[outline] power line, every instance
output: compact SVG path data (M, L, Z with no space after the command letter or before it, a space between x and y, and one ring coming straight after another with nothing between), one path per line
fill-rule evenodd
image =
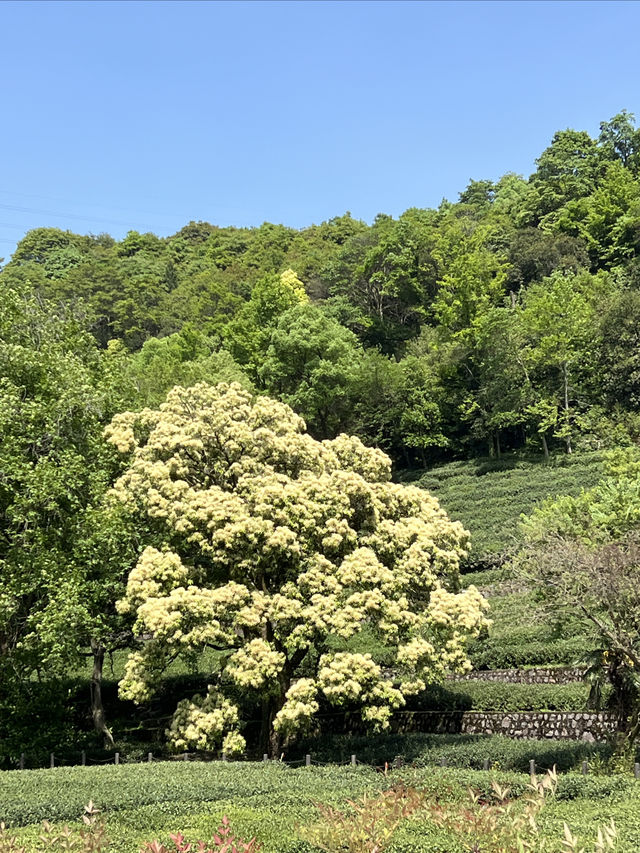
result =
M176 217L187 220L192 217L186 217L178 216L177 212L167 213L166 211L152 210L132 210L131 208L97 202L86 201L82 200L83 207L94 207L111 210L115 210L129 214L133 217L144 216L158 216L170 218ZM77 204L77 200L64 199L59 197L28 193L24 193L12 190L0 189L0 194L25 198L32 198L59 203L73 205ZM215 206L217 211L223 210L228 212L241 210L238 206L232 206L226 205L222 207L216 204Z
M0 189L0 195L11 195L25 198L40 199L65 204L75 205L78 201L58 197L39 194L27 193L11 190ZM87 207L100 208L114 210L118 210L136 216L140 214L145 215L151 215L172 216L175 214L170 214L162 213L156 210L152 211L147 210L145 211L132 211L131 208L127 208L109 204L104 204L97 202L83 201L83 205Z
M0 209L15 212L33 214L41 216L45 216L68 219L93 223L99 223L113 225L130 228L132 224L131 219L127 222L120 220L116 220L98 217L93 217L76 214L20 206L0 203ZM138 223L140 227L148 228L149 226Z
M24 225L19 225L12 223L0 222L0 227L4 228L8 228L16 230L23 230L27 231L38 226Z

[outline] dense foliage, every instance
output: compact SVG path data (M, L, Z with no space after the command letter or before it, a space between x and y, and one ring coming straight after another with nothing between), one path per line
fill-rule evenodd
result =
M205 379L208 372L240 370L259 388L290 403L319 439L347 430L385 449L399 464L525 447L540 453L615 445L637 436L638 364L637 334L640 233L639 135L632 115L624 111L603 124L598 139L569 129L557 132L528 180L509 173L497 181L471 181L456 203L443 202L438 209L411 208L396 219L381 213L370 226L346 214L300 230L267 223L257 228L234 228L193 221L169 238L131 232L119 242L106 235L82 236L50 227L27 233L0 277L5 290L26 282L37 294L79 311L101 348L117 340L134 354L147 347L143 359L132 357L142 387L151 381L141 368L160 365L164 349L149 342L172 339L163 373Z
M342 433L357 436L373 459L382 451L393 461L395 480L413 480L440 499L446 512L472 530L472 545L463 570L498 564L528 536L529 547L547 549L550 534L581 547L576 583L613 566L611 547L622 547L607 595L616 581L634 589L635 552L629 539L638 525L640 472L632 450L640 436L640 136L632 115L624 111L602 124L598 138L569 129L556 133L528 179L508 173L496 181L472 180L455 202L444 201L437 209L411 208L397 218L380 213L370 225L345 214L299 230L276 224L241 229L194 221L167 238L130 231L122 240L43 227L29 231L0 273L3 303L0 319L0 753L14 761L29 725L39 731L38 747L49 737L70 744L78 730L94 727L103 743L114 742L102 696L103 667L111 652L132 648L145 623L126 589L130 569L159 561L181 574L167 554L178 553L188 582L209 588L230 582L224 569L214 580L188 574L213 570L196 543L152 513L135 512L104 497L129 465L103 437L115 415L127 411L140 426L134 438L143 445L154 416L172 388L230 383L264 407L286 405L290 423L307 424L309 447L340 447ZM516 588L511 577L486 593L494 608L494 631L470 649L475 667L575 662L587 650L602 656L614 644L573 612L580 590L564 581L562 607L545 606L538 588L563 567L542 561L548 573ZM324 655L372 655L375 666L389 663L388 642L372 631L337 640L333 624ZM83 670L85 657L91 664L85 712L77 707L78 691L65 692L59 677ZM320 658L293 659L300 708L316 704L304 681ZM631 697L635 672L624 662L637 654L636 636L617 648L616 671L624 671ZM566 497L543 506L521 530L518 517L558 494ZM628 448L609 469L602 453L612 448ZM208 671L215 682L227 661L220 657ZM187 653L187 665L198 670L197 643ZM306 538L304 555L322 551ZM233 710L215 710L232 724ZM353 469L342 460L335 472Z

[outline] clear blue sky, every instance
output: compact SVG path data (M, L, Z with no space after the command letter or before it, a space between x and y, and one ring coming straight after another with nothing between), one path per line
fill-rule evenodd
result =
M0 136L0 255L7 257L27 228L46 225L121 237L131 228L170 235L192 218L219 224L258 225L265 220L300 227L349 211L368 222L380 211L397 215L407 208L436 206L444 196L454 200L470 179L496 178L509 170L528 175L555 130L572 127L597 134L599 123L625 108L640 115L640 70L637 53L640 7L636 2L372 2L133 2L0 2L2 104L3 126Z

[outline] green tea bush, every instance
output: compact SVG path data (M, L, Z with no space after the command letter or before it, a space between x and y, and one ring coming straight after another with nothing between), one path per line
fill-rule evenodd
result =
M292 769L278 763L167 763L0 773L1 818L11 814L11 834L28 853L42 849L39 815L46 812L53 821L53 832L58 835L68 820L74 834L84 807L77 805L89 791L96 791L113 853L137 853L150 838L171 849L170 834L182 833L185 846L201 838L210 840L226 814L237 837L249 839L255 836L265 853L314 853L318 850L300 837L300 828L311 825L319 818L314 802L343 811L350 801L361 801L364 796L375 799L386 791L402 786L418 790L428 804L449 803L468 809L468 789L474 790L482 802L491 802L494 783L509 788L511 798L525 795L530 781L528 773L494 770L488 773L467 767L402 766L385 774L366 768L312 766ZM619 853L635 853L640 847L640 826L636 818L640 805L640 787L631 774L608 777L593 777L570 773L559 777L556 797L540 820L541 834L556 850L564 819L588 847L597 827L612 818L622 830ZM395 831L387 849L391 853L463 853L452 833L434 823L427 814L417 813ZM522 742L527 758L538 749L538 759L555 744ZM461 738L434 738L430 744L440 757L444 747L462 743ZM476 738L481 747L508 739ZM425 736L414 738L425 752ZM407 740L395 737L396 746Z
M512 684L496 682L451 682L443 686L432 686L412 700L407 707L411 710L432 710L449 711L470 710L490 712L546 711L580 711L587 710L588 686L583 683L573 683L564 685L542 684Z
M474 644L470 654L474 669L498 669L556 665L572 666L582 662L590 648L584 636L579 636L572 638L529 640L518 641L516 636L507 643L501 638L489 638Z
M380 767L387 763L391 766L398 763L429 767L436 766L443 760L453 768L482 769L485 759L489 759L490 765L505 771L528 772L530 759L534 759L540 769L547 770L556 765L559 771L565 772L580 767L582 761L598 756L605 760L612 752L612 748L606 743L590 744L580 741L518 740L499 735L426 734L422 733L401 734L378 735L375 739L365 736L335 735L301 741L290 757L298 758L309 752L319 762L348 762L351 754L355 754L358 761Z
M314 768L313 775L305 768L293 769L279 763L163 762L151 765L125 764L117 766L64 767L51 770L7 771L0 774L0 820L11 826L39 823L44 820L59 821L72 820L82 813L85 805L91 798L102 811L114 811L152 804L155 809L176 804L182 809L186 803L199 803L252 797L269 792L270 798L277 800L290 793L311 800L332 791L338 797L363 792L372 787L375 780L375 771L366 767L342 767Z
M460 520L472 533L471 562L492 563L519 540L518 526L521 513L529 514L536 503L552 495L578 494L582 488L589 488L598 482L603 457L601 451L555 457L547 462L535 456L508 455L499 460L487 458L450 463L430 470L419 477L416 482L439 498L450 517Z

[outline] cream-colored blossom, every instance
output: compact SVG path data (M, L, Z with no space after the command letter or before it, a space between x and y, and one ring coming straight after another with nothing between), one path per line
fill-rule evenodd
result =
M468 548L468 532L448 518L436 499L420 488L390 483L390 460L351 435L320 443L305 433L304 421L283 403L252 394L238 384L211 386L201 383L190 388L174 388L159 409L116 416L105 435L130 461L111 492L145 531L152 524L155 537L132 568L120 610L133 616L140 647L130 657L121 686L122 696L146 702L167 663L179 655L192 657L208 646L221 651L227 660L219 690L231 685L276 702L275 728L286 737L306 727L317 712L320 695L333 704L360 703L364 719L377 729L387 726L392 709L402 706L404 697L451 671L468 669L467 642L487 626L486 603L475 587L455 593L457 572ZM174 748L201 748L198 744L221 745L229 754L245 747L237 728L237 712L220 693L181 704L169 730ZM317 656L332 638L351 639L366 627L397 649L396 680L385 677L373 657L339 651ZM302 662L305 677L292 683ZM287 272L287 286L299 286Z
M227 666L227 672L239 687L244 687L272 689L286 659L283 653L275 650L269 643L257 638L250 641L236 652L230 659Z
M244 751L244 739L236 730L239 719L238 708L211 688L206 696L195 695L192 699L179 702L171 723L166 733L171 747L176 751L197 750L212 750L218 748L224 738L224 750L230 753Z
M150 546L143 551L136 565L129 574L125 598L117 605L120 612L130 612L141 605L149 598L157 598L163 594L167 594L177 587L186 584L188 577L188 571L181 561L178 555L167 550L161 552Z
M288 690L285 697L285 703L276 716L274 722L275 730L285 735L289 735L306 730L320 707L317 701L318 686L313 678L303 678L294 683Z

